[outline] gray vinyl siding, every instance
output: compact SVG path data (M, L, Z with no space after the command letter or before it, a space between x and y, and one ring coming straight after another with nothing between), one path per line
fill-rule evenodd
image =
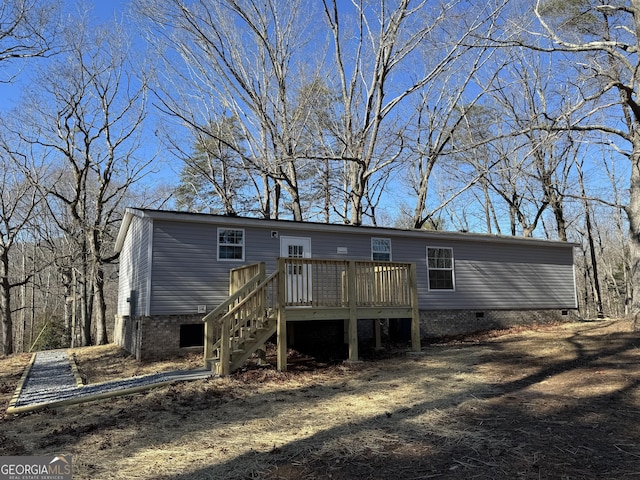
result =
M230 227L220 224L163 221L155 219L153 233L154 246L153 253L151 315L197 313L198 305L206 305L208 312L227 297L229 270L244 265L265 261L268 274L276 269L276 261L280 254L280 237L287 236L311 238L312 256L316 258L346 258L371 260L371 235L352 235L338 236L334 234L319 232L309 233L299 229L279 229L277 238L272 237L273 230L250 226L240 227L236 226ZM217 234L218 228L244 229L245 261L217 260ZM337 247L348 247L348 255L337 254Z
M476 309L522 309L577 308L574 285L573 253L570 245L535 245L465 241L445 241L435 238L419 239L387 235L391 240L393 261L415 263L418 286L419 305L422 310ZM325 235L312 236L313 257L332 258L349 258L369 260L371 255L371 238L376 234L357 234L341 236ZM448 247L453 249L454 261L455 291L429 290L426 263L427 247ZM337 246L348 247L348 255L336 255Z
M279 253L279 240L270 239L270 231L248 227L228 227L222 224L191 223L154 220L154 237L151 315L198 313L198 305L205 305L208 312L227 297L228 289L229 270L244 265L265 261L270 269L275 268L275 260ZM217 235L219 227L244 230L244 240L245 256L244 261L228 260L217 260Z
M150 231L151 220L147 218L142 218L135 216L130 224L119 259L119 279L117 313L123 316L133 313L137 315L148 315L148 294L150 270L149 254L151 246Z
M451 309L539 309L576 308L574 281L573 256L570 246L558 247L523 245L510 245L506 243L493 244L489 243L477 244L460 242L434 246L448 246L453 248L454 261L455 291L428 291L426 261L418 265L418 276L420 308L426 310Z
M152 259L151 315L196 313L198 305L205 304L218 303L220 295L214 296L215 291L223 291L223 285L227 284L228 274L223 270L227 267L216 259L215 232L201 224L169 222L154 220L153 235L154 245Z
M311 238L311 249L313 258L371 259L371 237L391 238L392 261L416 263L419 300L421 310L482 309L529 309L576 308L572 246L558 243L524 243L505 240L455 240L440 237L437 232L425 233L424 238L414 235L403 235L401 231L352 228L343 232L308 231L298 224L283 222L282 226L260 226L261 221L247 221L240 226L214 222L207 218L207 222L162 220L155 218L153 222L153 259L150 315L181 314L196 313L199 305L206 305L208 312L227 296L229 270L242 265L265 261L268 274L275 269L276 260L280 253L280 237L287 236ZM455 291L429 291L427 282L426 251L428 246L453 248L455 284ZM220 227L244 230L245 261L217 261L217 229ZM338 248L346 249L347 254L339 253Z

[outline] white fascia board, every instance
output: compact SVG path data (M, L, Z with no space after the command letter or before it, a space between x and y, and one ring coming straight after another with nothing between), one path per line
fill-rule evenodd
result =
M114 247L114 253L120 253L123 247L126 236L131 223L134 216L142 217L145 215L142 211L132 208L126 208L124 216L123 216Z

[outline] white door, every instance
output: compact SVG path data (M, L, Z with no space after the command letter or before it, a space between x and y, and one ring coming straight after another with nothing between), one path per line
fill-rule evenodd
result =
M310 305L312 301L312 284L311 265L296 265L295 262L287 266L286 277L287 302L302 305ZM281 239L281 257L294 258L311 258L311 239L307 237L291 237L283 236Z

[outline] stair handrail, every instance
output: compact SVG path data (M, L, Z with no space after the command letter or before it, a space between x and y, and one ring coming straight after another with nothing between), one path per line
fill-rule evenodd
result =
M241 269L253 268L257 267L257 273L253 276L242 286L236 290L231 292L227 299L202 318L205 327L204 350L205 366L208 366L208 360L219 344L221 339L214 341L214 322L217 320L219 324L221 319L229 310L232 305L252 291L257 283L264 279L265 273L265 265L263 261L258 263L241 267ZM234 269L230 271L230 288L233 288L234 282L234 273L240 269Z
M279 272L276 271L271 274L265 279L260 283L236 305L225 313L222 317L218 318L220 323L227 317L231 318L247 303L251 300L265 288L274 278L278 276Z
M237 334L239 329L238 324L252 319L242 318L240 322L236 322L234 326L231 321L237 313L241 311L245 304L263 291L267 285L277 279L279 272L275 271L255 287L245 298L232 308L218 320L221 326L220 337L219 341L214 344L213 351L219 343L220 354L219 352L219 373L222 377L230 374L230 359L231 355L230 348L230 342L232 334Z
M229 307L235 303L241 298L246 295L256 288L255 286L260 280L264 278L264 274L262 272L257 274L247 281L242 287L232 294L224 301L205 316L202 320L203 322L207 322L219 319L229 311Z

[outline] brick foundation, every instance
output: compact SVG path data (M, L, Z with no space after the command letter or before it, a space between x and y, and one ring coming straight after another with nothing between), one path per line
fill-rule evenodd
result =
M439 310L429 311L421 310L420 315L421 338L439 338L524 325L543 324L578 320L578 310L526 310L522 311L502 310ZM180 348L180 325L202 324L202 314L198 315L186 315L147 317L116 317L114 336L115 343L134 355L139 360L144 360L168 358L193 351L198 351L198 347ZM371 340L373 336L373 322L361 319L358 323L359 337L361 341ZM410 338L410 324L408 320L403 322L393 322L384 330L397 330L396 336Z
M137 360L163 359L185 354L186 352L203 351L203 348L195 347L181 348L180 343L180 325L202 325L202 314L192 315L159 316L153 317L116 317L114 336L114 342L121 347L135 356Z
M421 338L438 338L513 327L525 325L548 324L558 322L574 321L578 319L578 310L557 310L525 310L521 311L505 310L448 310L420 311Z

